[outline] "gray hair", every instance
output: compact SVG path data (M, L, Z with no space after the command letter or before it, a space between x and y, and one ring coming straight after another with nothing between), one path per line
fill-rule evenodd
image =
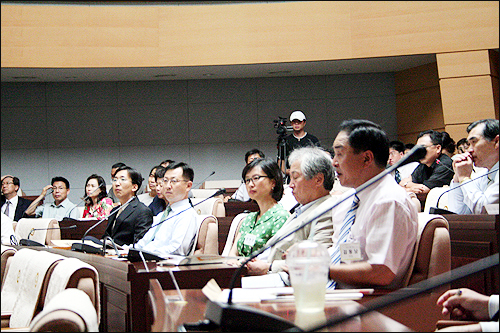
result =
M334 173L333 162L330 154L321 147L302 147L294 150L291 153L288 160L290 165L297 161L301 161L300 169L306 179L311 179L316 175L320 173L324 175L324 181L323 185L326 190L331 191L334 184Z

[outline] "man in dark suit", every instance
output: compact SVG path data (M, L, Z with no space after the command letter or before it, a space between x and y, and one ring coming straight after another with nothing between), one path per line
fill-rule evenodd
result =
M140 173L134 169L128 166L121 166L116 171L112 180L113 186L113 190L121 205L114 208L109 217L107 227L103 237L110 236L118 245L129 245L137 242L138 238L145 234L147 230L151 227L153 220L153 216L151 211L148 207L138 200L136 195L138 190L142 184L142 177Z
M14 221L18 221L22 218L25 211L30 205L32 201L18 196L18 192L20 185L20 180L16 177L10 175L2 176L1 183L1 187L2 193L0 201L1 212L6 214L10 218Z

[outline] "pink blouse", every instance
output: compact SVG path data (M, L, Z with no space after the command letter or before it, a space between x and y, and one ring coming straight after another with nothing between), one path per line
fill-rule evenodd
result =
M94 217L98 218L102 218L108 215L111 211L113 207L113 202L111 198L107 197L105 197L98 202L97 205L93 206L86 204L83 213L83 218Z

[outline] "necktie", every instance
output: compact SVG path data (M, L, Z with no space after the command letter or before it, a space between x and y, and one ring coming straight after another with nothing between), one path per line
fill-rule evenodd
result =
M4 213L5 215L9 216L11 202L8 199L6 202L6 207Z
M396 169L395 172L395 179L398 184L401 182L401 177L400 173L398 169Z
M161 223L166 220L171 210L172 210L170 206L168 206L165 210L160 221L156 227L154 228L156 228L154 232L153 236L151 240L152 242L155 238L156 234L160 228L160 223Z
M334 265L340 263L341 258L340 251L340 244L346 242L348 238L350 231L355 219L356 210L358 209L359 205L359 199L356 194L354 197L353 203L350 209L344 217L343 224L339 232L340 234L337 246L331 255L331 264ZM336 285L336 281L330 280L327 285L327 289L335 289Z

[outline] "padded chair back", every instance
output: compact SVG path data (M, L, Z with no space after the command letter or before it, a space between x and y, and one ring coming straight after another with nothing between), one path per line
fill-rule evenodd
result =
M418 229L417 242L414 251L413 259L407 274L404 280L403 287L408 286L451 270L451 246L448 221L443 216L439 215L424 213L418 213Z
M199 215L213 215L216 217L224 217L226 214L223 199L216 197L208 199L204 198L192 198L191 200L194 206L194 208Z
M224 248L222 254L224 256L228 256L232 246L233 246L235 235L237 235L239 229L243 220L248 214L249 213L240 213L234 217L231 223L230 229L229 230Z
M10 263L9 258L11 257L15 254L17 250L15 248L1 244L1 285L3 289L3 285L5 273L8 268L7 267L9 261Z
M51 240L61 240L61 233L59 227L59 223L56 219L44 218L21 218L17 223L15 227L15 235L18 240L23 239L28 239L36 241L42 244L48 245L52 245Z
M446 191L450 189L448 185L443 187L436 187L431 189L428 193L425 201L424 208L423 212L428 213L431 207L435 207L449 210L448 205L448 193L442 194ZM439 203L437 202L438 200L439 198Z
M216 217L212 215L198 215L198 224L199 226L197 234L195 238L195 246L190 254L218 254L218 221Z
M30 323L30 332L98 332L98 317L94 306L86 293L79 289L69 288L58 293Z

